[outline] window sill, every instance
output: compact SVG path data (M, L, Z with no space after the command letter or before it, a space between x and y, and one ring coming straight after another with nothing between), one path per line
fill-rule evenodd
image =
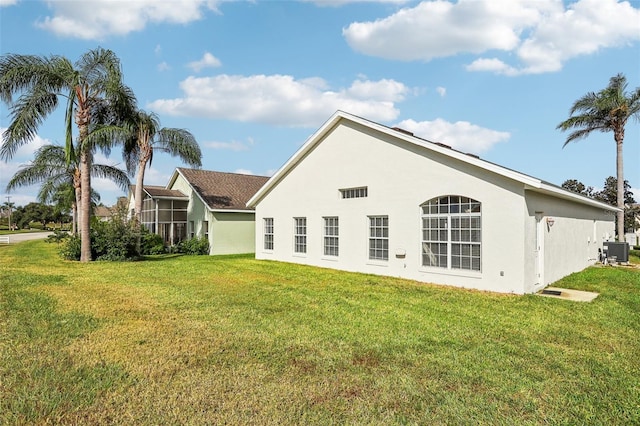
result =
M374 266L387 267L389 266L388 260L386 261L380 260L376 260L368 259L366 263L366 265Z
M473 271L454 269L437 268L429 267L423 267L419 267L418 271L424 273L443 275L452 276L456 276L469 278L482 279L482 271Z
M338 256L333 256L325 255L321 257L321 260L326 261L336 262L340 259L339 258Z

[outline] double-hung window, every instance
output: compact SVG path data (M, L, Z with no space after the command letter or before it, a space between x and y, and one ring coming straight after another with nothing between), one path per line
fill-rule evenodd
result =
M424 266L475 271L481 271L481 203L468 197L450 195L435 198L428 201L421 206L422 210L422 265Z
M294 218L294 253L306 253L307 245L307 221L305 217Z
M329 256L338 256L339 252L339 222L338 217L324 217L324 255Z
M388 261L389 241L388 216L369 216L369 259L374 260Z
M274 250L274 218L264 218L264 250Z

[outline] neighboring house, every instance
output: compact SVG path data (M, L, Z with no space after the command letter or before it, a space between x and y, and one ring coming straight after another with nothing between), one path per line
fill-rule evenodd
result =
M113 213L111 208L104 206L96 206L93 211L93 215L100 221L107 221L112 218Z
M210 254L251 253L255 251L255 215L253 209L246 207L247 202L268 179L267 177L184 168L176 168L166 187L154 186L144 186L143 191L144 196L141 217L142 224L152 232L161 235L166 244L175 244L182 240L197 237L205 237L209 240ZM135 203L133 186L130 190L129 203L130 214L133 214Z
M614 236L614 219L617 209L524 174L497 165L438 143L429 142L401 129L391 128L339 111L330 118L247 203L256 210L256 257L359 272L401 277L420 281L507 293L532 293L561 278L595 263L603 242Z

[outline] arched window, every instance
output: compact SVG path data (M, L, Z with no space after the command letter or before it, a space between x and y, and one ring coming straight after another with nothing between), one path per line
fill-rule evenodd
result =
M468 197L453 195L448 195L431 199L422 205L422 266L481 271L481 203Z

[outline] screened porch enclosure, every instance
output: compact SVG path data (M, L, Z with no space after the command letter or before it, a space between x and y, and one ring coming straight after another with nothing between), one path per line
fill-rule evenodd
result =
M142 204L141 219L142 225L150 231L161 236L165 244L173 245L187 238L187 218L188 198L155 198L146 194Z

